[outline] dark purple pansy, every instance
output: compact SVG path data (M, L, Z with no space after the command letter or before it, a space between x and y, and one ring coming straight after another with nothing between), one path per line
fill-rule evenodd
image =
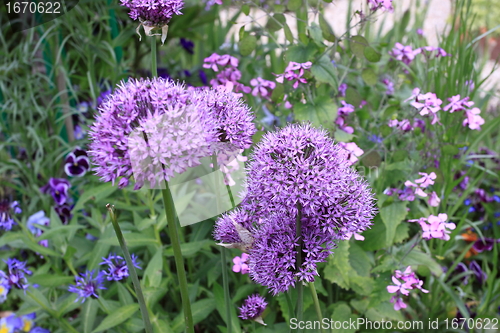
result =
M498 242L499 241L491 238L485 238L484 241L480 239L479 239L476 241L474 243L472 248L478 252L480 253L484 251L490 251L493 249L494 243Z
M180 40L180 45L190 54L194 54L194 43L188 39L182 38Z
M483 271L478 263L475 260L470 262L469 267L474 273L478 282L482 284L487 278L487 274Z
M208 85L208 82L206 74L203 70L199 70L199 77L203 85L206 86Z
M86 152L82 149L76 148L73 152L69 153L65 160L64 170L67 175L73 177L80 177L84 176L89 169L90 165L89 159Z
M67 224L72 217L71 211L72 207L67 204L66 204L59 206L55 207L55 210L58 215L60 219L63 224Z
M456 266L455 270L457 273L458 274L464 273L469 271L469 270L465 264L461 262ZM468 283L468 281L469 275L467 275L463 277L462 276L461 280L464 285L467 285Z
M51 194L57 205L62 205L66 203L69 189L70 188L70 184L68 180L60 178L50 178L48 184L44 186L40 189L42 193L47 194Z

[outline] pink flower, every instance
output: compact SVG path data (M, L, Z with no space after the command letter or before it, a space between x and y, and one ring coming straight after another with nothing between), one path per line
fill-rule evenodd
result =
M405 288L408 288L406 284L407 283L402 283L394 276L392 276L392 280L395 285L393 286L394 285L387 286L387 291L390 293L396 293L398 292L404 295L409 295L409 291Z
M421 49L418 49L412 50L411 46L405 46L400 43L396 43L394 48L388 53L392 56L397 60L401 61L407 65L409 65L414 59L417 54L421 53Z
M292 88L297 89L300 83L307 83L306 79L302 77L305 69L310 69L312 65L312 62L299 63L293 62L289 62L289 63L283 74L277 75L276 82L283 83L285 79L289 81L295 81Z
M248 257L249 257L248 254L244 253L242 253L241 258L237 256L233 258L233 262L234 264L233 269L232 267L233 272L239 273L240 272L243 274L247 274L249 271L249 267L247 263Z
M428 200L429 205L433 207L435 207L439 206L440 201L441 201L439 197L437 195L435 191L434 190Z
M394 310L398 311L402 308L406 308L407 306L400 297L393 296L390 301L392 303L394 303Z
M364 151L358 147L356 143L352 142L348 143L340 142L339 145L344 148L347 152L348 153L347 162L350 166L351 165L358 161L358 157L362 155L363 155Z
M338 114L341 115L346 115L351 113L355 111L355 109L353 105L349 104L344 101L341 101L341 102L343 106L339 108L338 109Z
M382 8L384 11L393 12L394 10L392 3L393 0L367 0L369 6L370 5L371 5L370 10L375 11L380 8Z
M419 172L419 175L421 175L424 177L415 180L415 183L420 184L420 187L425 188L429 186L434 184L434 181L437 177L435 173L433 172L432 172L429 174L421 172Z
M450 103L443 108L444 111L448 111L448 109L450 113L452 113L456 111L461 111L471 107L474 105L474 101L468 101L470 97L465 97L464 99L460 99L460 95L457 95L447 99Z
M345 94L348 87L346 83L342 83L339 87L338 90L339 94L341 97L345 97Z
M416 96L416 100L409 104L420 110L420 115L425 115L430 114L434 117L430 124L434 124L439 121L436 114L441 108L442 100L437 98L436 94L429 92L425 94L419 94Z
M480 130L481 128L480 126L484 124L485 122L483 118L479 115L481 111L480 110L479 108L473 108L469 110L466 110L466 118L463 122L463 126L467 126L468 125L470 129L475 130Z
M260 94L262 97L266 97L270 96L270 91L276 87L276 85L274 82L263 79L260 77L256 77L258 78L255 78L250 81L250 85L254 87L252 91L252 96L256 96Z

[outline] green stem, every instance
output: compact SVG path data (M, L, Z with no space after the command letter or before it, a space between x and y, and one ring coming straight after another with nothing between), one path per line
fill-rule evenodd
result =
M314 303L315 309L319 322L322 323L323 318L320 306L319 301L314 283L315 282L310 282L309 284L310 288ZM322 324L321 326L321 332L325 333L325 329L324 331Z
M225 247L221 247L221 255L222 269L223 285L225 305L226 319L226 323L227 333L232 333L231 299L229 292L229 280L227 270L227 251ZM219 183L217 159L215 154L212 158L212 162L215 179L215 191L217 208L217 212L221 211L220 210L220 200ZM233 198L232 197L230 189L227 187L228 193L231 199L233 208L235 207Z
M285 291L285 296L288 307L288 310L289 320L294 317L293 314L293 306L290 295L290 291L286 292ZM291 332L291 329L290 330Z
M297 205L296 229L296 236L298 239L298 244L296 248L297 254L297 270L301 269L302 263L302 243L301 229L302 231L301 224L301 216L302 218L301 210L301 206L299 202ZM303 318L303 284L301 281L297 281L297 294L296 317L298 322L302 322ZM300 333L302 331L299 327L296 332Z
M107 204L106 207L110 214L112 223L117 237L125 258L132 281L136 293L144 323L146 333L154 333L150 322L149 315L145 300L142 291L138 277L129 252L119 225L114 210L114 206Z
M187 281L184 263L184 261L181 250L177 226L178 221L177 221L173 199L167 182L165 182L166 188L162 190L164 204L170 237L172 244L179 283L184 314L186 332L190 333L194 333L194 327L189 297Z
M151 72L152 77L158 77L157 66L157 59L156 40L156 36L152 36L151 39Z

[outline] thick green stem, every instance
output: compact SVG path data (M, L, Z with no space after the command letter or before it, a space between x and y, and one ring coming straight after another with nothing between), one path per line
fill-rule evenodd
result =
M315 282L310 282L309 284L312 296L314 303L315 309L319 322L322 323L323 318L320 306L319 301L314 283ZM325 331L322 325L321 326L321 332L324 333L325 333Z
M302 263L302 249L303 243L302 239L301 216L302 218L301 210L301 206L299 202L297 205L296 228L296 236L298 239L298 244L296 248L297 254L297 270L301 269ZM301 281L297 281L297 294L296 317L298 322L302 322L303 318L303 284ZM296 332L300 333L302 331L299 327Z
M107 204L106 207L110 214L112 223L117 237L125 258L132 281L136 293L144 323L146 333L154 333L150 322L148 310L145 301L140 284L135 268L133 265L132 260L119 225L117 219L117 217L114 212L114 206Z
M152 36L151 39L151 73L152 77L156 77L158 76L157 67L157 59L156 40L156 36Z
M163 198L167 221L170 239L172 244L179 283L184 314L185 326L186 332L190 333L194 333L194 328L192 315L189 297L187 281L184 264L184 260L182 255L177 227L177 221L173 199L167 182L165 182L166 188L162 190Z
M286 292L285 291L285 296L288 307L288 310L289 320L294 317L293 314L293 306L292 301L290 295L290 291Z

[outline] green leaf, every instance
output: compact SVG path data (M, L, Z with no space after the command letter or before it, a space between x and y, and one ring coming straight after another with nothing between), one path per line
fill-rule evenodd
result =
M324 272L324 277L328 280L339 285L342 289L349 289L350 285L349 280L349 273L352 269L349 263L349 241L340 241L337 247L333 256L330 256L329 260Z
M406 202L398 202L382 208L381 207L380 212L381 218L386 227L386 246L392 246L393 244L397 226L404 220L407 214Z
M286 52L286 60L295 62L302 63L309 61L314 54L318 51L317 47L315 43L310 43L306 46L302 44L296 45L289 47L287 51Z
M148 265L144 272L144 278L147 282L146 286L155 287L159 286L162 277L163 263L163 253L162 249L159 249L152 258L148 264Z
M354 136L355 135L346 132L342 130L337 128L334 133L334 139L339 142L351 142Z
M275 103L279 103L283 100L284 96L285 89L283 84L277 83L275 88L274 88L271 96L271 100Z
M191 304L192 313L194 324L196 324L205 319L215 308L215 299L203 299ZM178 333L183 331L184 327L184 316L181 312L174 320L171 325L174 332Z
M396 231L394 239L394 244L400 243L401 242L409 237L409 224L407 223L401 223L403 224L399 224L396 230Z
M322 44L324 39L322 33L321 27L314 22L308 27L309 36L315 41L320 44Z
M362 36L358 35L356 36L352 36L350 41L349 42L350 48L354 55L359 58L364 58L364 49L369 45L368 41Z
M249 15L250 11L250 6L246 4L244 5L243 5L241 9L243 13L247 16Z
M158 242L153 236L144 234L144 233L129 232L127 233L123 233L124 238L126 243L128 247L144 246L153 245L158 245ZM111 237L99 240L98 243L106 244L114 246L118 246L119 244L118 240L115 235Z
M30 283L34 284L38 284L43 287L59 287L62 285L67 285L73 282L74 282L74 277L70 276L59 275L57 274L52 273L48 274L44 274L36 275L30 277Z
M385 247L386 241L386 228L384 224L380 219L380 215L376 215L374 219L374 223L371 228L364 231L363 236L365 237L365 241L361 242L359 245L366 251L374 251Z
M83 326L83 333L88 333L92 332L92 329L94 325L97 312L98 308L97 304L94 303L97 301L91 298L87 300L83 306L82 312L80 316L79 316L82 322Z
M52 228L46 231L38 238L37 239L38 241L47 239L51 239L52 237L78 230L83 228L83 226L79 225L63 225L58 227Z
M377 74L376 74L374 70L370 68L367 68L362 71L361 76L365 83L372 86L376 84L378 80Z
M288 10L292 11L293 12L301 8L303 0L289 0L287 6Z
M399 311L394 310L394 304L386 301L380 303L375 307L370 308L366 312L366 316L368 320L374 321L378 321L380 322L384 320L403 321L404 319L403 315Z
M336 38L331 27L324 17L320 12L319 17L319 25L321 29L323 36L327 41L334 42L336 41Z
M358 316L352 313L351 308L344 302L339 302L333 306L334 310L331 318L334 318L339 321L348 323L357 321ZM345 325L339 329L335 329L334 332L351 333L355 333L357 327L353 328L349 325Z
M417 249L412 249L404 258L402 262L403 266L407 266L412 265L412 266L423 265L427 266L431 271L435 275L439 277L443 274L441 266L429 255ZM402 250L397 256L399 260L404 254Z
M373 47L367 46L369 47L365 47L364 52L363 50L365 58L370 62L379 62L381 59L381 54L376 51Z
M316 62L311 66L311 72L315 79L319 82L329 83L334 89L337 89L337 77L336 70L329 57L325 55L323 56Z
M288 41L292 44L293 44L294 40L293 34L291 30L288 25L288 24L285 23L283 24L285 36Z
M299 121L311 121L314 126L322 126L328 128L333 126L333 122L337 115L337 106L333 102L329 96L317 96L313 103L309 102L305 104L300 103L295 105L294 108L295 119Z
M213 291L216 304L216 308L219 314L227 325L226 314L226 309L225 305L224 292L222 286L215 282L213 285ZM241 330L238 317L236 316L236 312L232 301L231 303L231 323L232 331L236 333L240 333Z
M200 251L203 247L208 246L214 243L210 240L206 239L205 240L194 242L185 243L181 244L181 250L183 257L189 257L193 256ZM174 256L173 248L172 247L168 247L164 252L165 257L166 256Z
M357 90L351 87L349 87L348 89L347 87L345 99L346 103L353 105L355 107L359 106L360 105L362 100L361 96Z
M453 145L444 145L441 149L442 153L446 155L457 155L459 152L459 148Z
M110 182L105 184L88 189L83 192L82 193L79 198L72 211L78 211L83 208L85 203L90 200L94 200L102 204L102 206L105 206L107 202L101 202L106 198L107 198L119 188L116 186L112 186Z
M349 261L352 268L359 274L357 275L368 277L370 274L371 267L372 265L368 256L364 250L355 242L350 242L349 255Z
M118 283L117 285L118 293L119 301L120 299L121 304L131 304L135 302L127 288L121 283Z
M92 331L92 333L101 332L109 329L118 325L122 323L134 315L139 309L138 304L130 304L122 307L114 311L103 320L97 328Z
M270 32L275 32L281 29L284 23L286 23L286 19L284 15L280 13L277 13L272 16L274 17L269 17L266 27Z
M242 56L247 56L251 54L255 49L257 45L257 39L256 37L252 35L248 35L242 39L238 42L239 49Z

